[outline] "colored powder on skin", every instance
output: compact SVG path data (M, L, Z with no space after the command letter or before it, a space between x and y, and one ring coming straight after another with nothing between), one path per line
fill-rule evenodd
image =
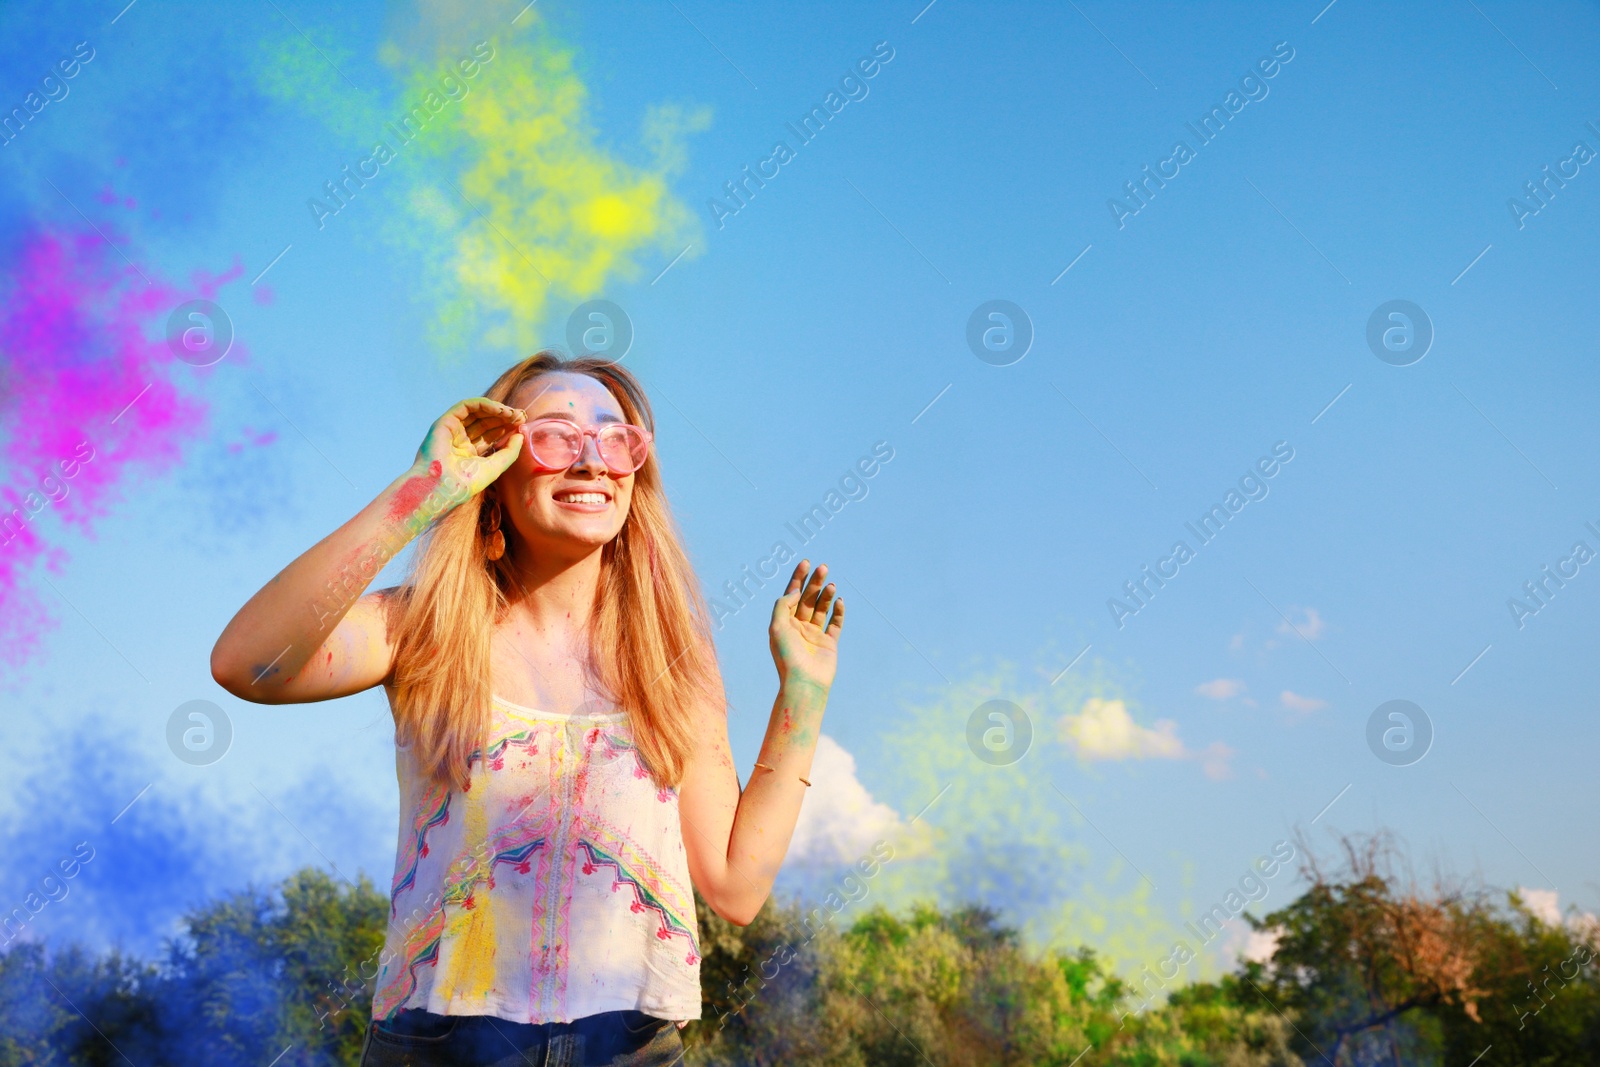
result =
M408 478L396 492L387 513L387 518L392 522L402 522L413 515L438 485L440 481L440 465L436 460L430 467L428 476L419 475Z
M211 296L242 271L242 264L221 275L196 274L186 292L143 268L143 275L124 258L126 243L108 223L100 224L107 237L94 230L36 224L23 231L0 255L0 540L0 658L12 663L25 662L56 615L24 578L40 560L59 575L68 553L48 539L46 516L89 537L124 497L129 480L163 475L182 462L183 447L206 422L206 405L183 392L177 381L209 371L179 363L164 339L166 315L186 299Z
M370 576L366 575L367 568L371 567L373 576L389 559L379 551L384 547L381 540L357 546L347 553L335 572L337 576L324 594L312 602L310 606L314 614L324 628L332 624L332 619L357 599L351 583L360 582L370 582Z

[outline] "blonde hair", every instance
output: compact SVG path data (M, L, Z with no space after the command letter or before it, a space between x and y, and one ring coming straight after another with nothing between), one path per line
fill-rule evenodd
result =
M721 698L721 684L704 601L666 501L655 449L635 475L628 515L619 534L602 548L601 569L589 634L591 676L628 716L639 754L658 786L677 787L696 741L690 719L695 702ZM488 745L492 628L510 606L508 590L516 584L515 555L527 547L507 541L505 556L492 562L486 552L490 532L484 500L495 492L492 485L435 521L421 537L406 581L398 588L391 626L395 718L400 742L411 746L421 769L434 782L460 791L470 780L470 764ZM505 404L522 384L554 371L581 374L598 379L618 401L626 420L654 432L653 415L639 379L615 363L596 357L567 358L545 349L507 369L483 395Z

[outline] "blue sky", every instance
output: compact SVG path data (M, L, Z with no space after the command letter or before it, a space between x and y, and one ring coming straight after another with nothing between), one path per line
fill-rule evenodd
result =
M628 362L652 389L669 492L708 595L757 560L878 441L894 455L806 549L840 578L851 613L824 731L852 758L861 791L811 797L813 835L862 817L902 827L931 799L894 736L916 708L947 707L950 746L981 699L1009 699L1033 713L1035 782L986 833L990 850L1046 813L1087 859L1075 873L1041 872L1060 904L1092 873L1127 893L1144 880L1167 915L1216 900L1252 859L1300 827L1327 848L1327 831L1394 830L1426 880L1433 865L1595 909L1600 863L1580 814L1600 801L1591 764L1600 567L1585 565L1519 626L1507 602L1583 542L1600 553L1600 480L1594 472L1596 183L1586 164L1521 224L1507 202L1581 143L1600 152L1599 18L1591 4L1236 5L840 4L801 9L680 2L540 9L552 31L576 49L602 142L626 158L641 155L640 120L660 103L711 111L671 189L699 218L689 255L663 253L596 294L624 307L636 331ZM8 671L3 750L15 896L80 839L107 842L82 877L91 900L53 904L37 928L132 936L140 923L110 903L124 889L167 917L187 898L314 863L388 880L396 818L390 722L380 693L302 707L253 707L221 692L206 669L211 642L250 593L404 470L430 420L523 354L506 346L441 353L426 345L408 263L375 237L383 201L357 201L319 233L304 205L353 147L263 107L230 58L247 38L294 33L268 6L172 7L147 0L117 18L13 9L0 93L18 100L57 52L92 36L100 52L35 141L5 146L5 225L65 212L47 183L89 189L124 156L124 181L171 221L148 230L146 255L175 275L241 258L246 281L273 261L271 303L251 301L243 280L220 297L249 353L197 380L214 418L175 470L130 479L93 539L46 527L71 558L42 594L60 616L35 657ZM776 686L758 603L719 630L735 754L749 766ZM395 19L369 4L330 24L313 5L282 3L296 25L342 52L363 88L380 83L376 46ZM166 749L167 718L192 698L219 703L235 730L223 761L191 768ZM1400 698L1424 709L1435 737L1420 763L1387 765L1366 744L1373 709ZM1022 307L1035 335L1022 360L996 367L968 348L968 317L991 299ZM1435 332L1425 358L1396 367L1368 348L1368 318L1393 299L1419 305ZM1206 545L1185 531L1281 441L1294 454ZM882 41L894 54L809 144L787 131ZM1121 627L1106 604L1181 539L1195 555ZM1277 48L1292 55L1208 144L1189 130ZM1078 719L1089 680L1138 727L1085 747L1062 742ZM1181 140L1195 155L1121 225L1107 202ZM709 204L782 138L795 155L731 218ZM177 81L157 69L192 41L220 39ZM921 820L956 841L969 810L953 803ZM222 443L242 427L275 432L272 445L233 454ZM9 436L43 415L13 395L0 415ZM542 334L562 344L570 301L552 309ZM1012 773L971 759L956 779Z

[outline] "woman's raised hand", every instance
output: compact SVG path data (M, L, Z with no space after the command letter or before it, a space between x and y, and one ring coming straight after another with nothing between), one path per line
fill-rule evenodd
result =
M371 580L396 553L440 515L468 500L498 478L522 453L524 412L479 396L458 403L433 423L419 448L414 465L351 519L296 558L240 608L218 639L211 656L212 678L238 698L268 703L313 701L348 695L378 685L391 676L396 651L388 635L388 592L363 594Z
M827 690L831 685L836 672L838 641L845 612L842 598L837 599L834 583L822 584L828 568L820 564L806 582L807 560L800 560L784 593L776 601L769 630L771 648L781 681L805 680Z
M520 429L525 417L523 411L483 397L462 400L433 423L418 450L414 466L419 471L466 489L467 496L478 493L498 478L520 455L523 439Z

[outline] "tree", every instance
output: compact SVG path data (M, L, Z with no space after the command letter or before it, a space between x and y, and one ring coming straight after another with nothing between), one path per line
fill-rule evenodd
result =
M342 887L322 871L307 869L294 874L271 892L248 888L190 911L184 918L184 934L169 945L167 958L159 965L129 959L114 951L97 957L74 945L51 953L41 944L23 943L0 955L0 1067L110 1067L128 1062L189 1067L259 1067L283 1050L282 1067L356 1064L370 1010L370 974L382 945L387 902L366 880Z
M1311 887L1291 904L1251 924L1278 936L1270 966L1250 965L1240 973L1268 1002L1298 1021L1296 1048L1308 1062L1340 1067L1348 1064L1472 1063L1492 1046L1496 1064L1564 1064L1593 1061L1600 1039L1600 1005L1586 939L1567 926L1543 924L1512 895L1509 908L1498 908L1487 889L1436 884L1426 892L1396 874L1396 850L1390 836L1341 839L1342 865L1330 871L1305 847L1302 873Z
M686 1062L714 1067L781 1064L788 1067L828 1063L849 1063L845 1033L824 1016L821 973L830 962L838 934L829 924L807 925L799 905L770 898L750 924L741 928L718 917L696 894L697 916L701 940L702 1017L685 1028Z
M1151 1007L1092 950L1036 951L986 906L943 909L924 902L899 915L875 906L841 928L831 913L771 899L748 927L733 926L698 902L704 1018L685 1029L686 1063L711 1067L991 1067L1333 1067L1414 1065L1551 1067L1600 1062L1600 987L1593 962L1600 940L1595 920L1540 918L1512 893L1503 904L1486 890L1435 886L1426 892L1395 875L1392 844L1380 837L1342 841L1344 863L1331 871L1303 850L1308 890L1254 925L1279 935L1270 961L1244 963L1231 975L1174 989L1165 1003ZM365 880L350 886L309 868L267 891L247 888L193 909L160 963L23 942L0 954L0 1067L147 1067L260 1067L280 1054L279 1067L355 1067L370 1012L370 990L384 936L388 902Z
M291 875L273 892L246 889L190 912L184 919L186 935L171 947L161 994L175 1029L187 1030L186 1045L195 1046L174 1061L199 1065L258 1064L262 1049L272 1046L271 1056L287 1048L282 1067L357 1063L370 1012L371 988L384 938L388 903L364 876L359 883L341 885L323 871L308 868Z
M123 1064L124 1054L141 1063L154 1062L161 1046L157 1003L151 992L159 979L155 968L113 951L98 958L73 945L52 955L39 943L23 942L0 954L0 1067L109 1067Z
M1466 1065L1491 1046L1493 1063L1526 1067L1600 1062L1600 987L1593 962L1600 939L1592 920L1550 923L1534 915L1515 894L1507 894L1507 908L1484 917L1472 934L1478 950L1480 980L1490 991L1475 1019L1448 1008L1439 1012L1446 1063Z

